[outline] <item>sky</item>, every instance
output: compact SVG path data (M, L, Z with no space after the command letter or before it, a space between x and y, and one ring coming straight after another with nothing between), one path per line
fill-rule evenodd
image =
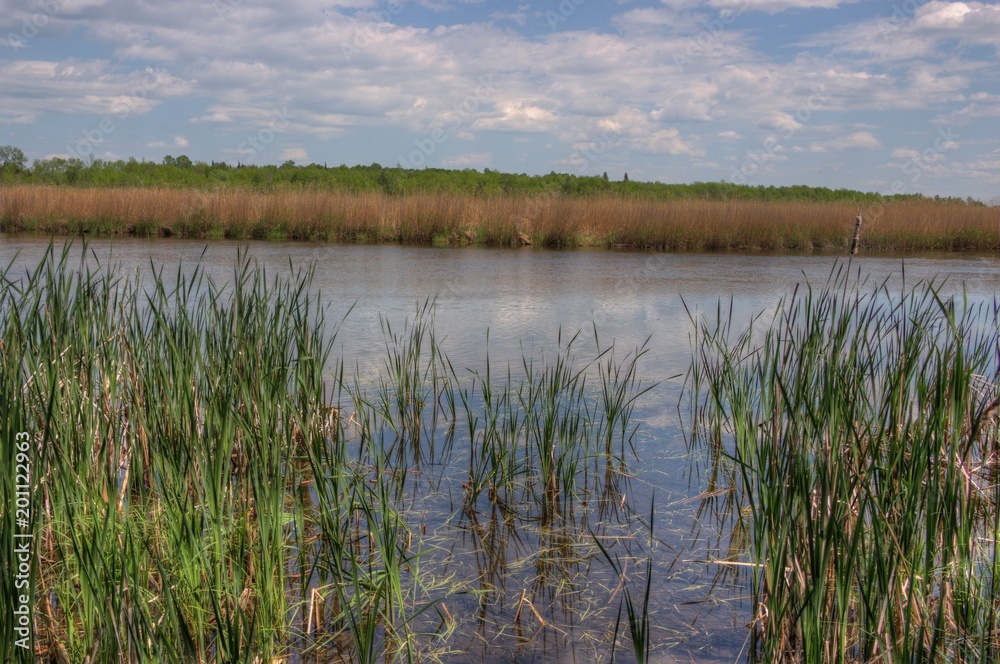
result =
M479 169L535 174L558 172L676 183L725 181L754 185L808 185L891 193L919 193L1000 201L1000 2L948 2L937 0L546 0L525 2L490 0L0 0L0 143L21 148L29 159L60 157L161 160L167 155L233 163L366 164Z

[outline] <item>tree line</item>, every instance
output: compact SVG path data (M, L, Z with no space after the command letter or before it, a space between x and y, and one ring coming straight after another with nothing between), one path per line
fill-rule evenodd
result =
M0 181L9 184L39 184L96 187L163 187L196 188L242 187L263 190L278 188L320 188L358 193L376 191L392 195L415 193L458 193L481 196L559 194L583 196L594 195L619 195L632 198L669 199L844 202L848 201L867 202L926 198L919 194L884 196L878 193L800 185L787 186L743 185L726 182L697 182L685 184L636 181L625 174L619 179L608 178L608 174L593 176L551 172L545 175L514 174L493 170L391 167L376 163L354 166L317 164L297 165L292 161L271 165L194 161L185 155L164 157L162 161L93 159L87 162L74 158L37 159L29 165L22 151L14 146L0 146ZM946 201L982 204L971 199L950 198Z

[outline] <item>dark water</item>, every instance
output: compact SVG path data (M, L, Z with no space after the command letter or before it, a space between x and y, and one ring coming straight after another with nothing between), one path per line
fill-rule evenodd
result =
M808 256L678 255L616 252L414 248L393 246L323 246L301 243L246 243L169 240L91 241L88 260L120 265L126 273L162 268L165 276L200 265L217 284L231 283L238 249L276 275L315 263L314 283L328 307L328 320L339 324L334 352L361 375L376 375L385 360L384 320L399 329L428 298L435 298L434 330L456 370L482 371L487 351L495 369L528 357L554 356L558 338L581 332L575 346L583 358L612 343L622 354L649 342L639 370L644 383L660 383L640 399L630 500L637 515L648 514L655 497L654 580L651 593L652 661L735 661L745 642L751 609L731 571L702 561L727 555L715 546L720 537L695 519L705 480L693 473L678 412L680 386L691 356L691 315L714 314L720 304L740 322L774 309L779 300L807 281L819 288L838 266L874 284L887 281L895 291L924 279L940 279L944 294L966 294L971 301L991 301L1000 290L1000 260L994 256L855 257ZM437 471L432 469L409 507L428 531L423 566L438 566L460 578L481 580L489 571L486 540L504 561L501 579L491 579L489 601L471 592L447 599L448 612L461 616L453 645L459 652L441 656L452 661L591 661L608 659L608 625L618 605L617 578L580 548L580 541L554 529L499 533L506 527L487 512L477 523L453 518L454 500L437 480L450 480L448 467L461 468L461 450ZM13 277L34 268L48 245L47 239L0 238L0 264L14 263ZM649 539L644 517L623 524L617 536Z

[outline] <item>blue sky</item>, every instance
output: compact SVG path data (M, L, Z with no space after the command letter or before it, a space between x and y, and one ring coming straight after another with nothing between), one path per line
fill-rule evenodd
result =
M769 185L805 184L871 191L998 198L1000 186L1000 2L785 0L550 0L525 2L492 0L306 0L281 3L258 0L0 0L0 143L19 146L31 159L56 156L160 159L185 154L194 160L256 163L399 164L410 167L486 168L529 173L565 172L668 182L725 181Z

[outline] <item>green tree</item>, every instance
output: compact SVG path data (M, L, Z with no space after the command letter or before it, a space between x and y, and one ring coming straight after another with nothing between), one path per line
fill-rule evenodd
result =
M17 173L23 170L26 166L27 160L24 154L19 148L8 145L0 146L0 168L5 172L12 172Z

